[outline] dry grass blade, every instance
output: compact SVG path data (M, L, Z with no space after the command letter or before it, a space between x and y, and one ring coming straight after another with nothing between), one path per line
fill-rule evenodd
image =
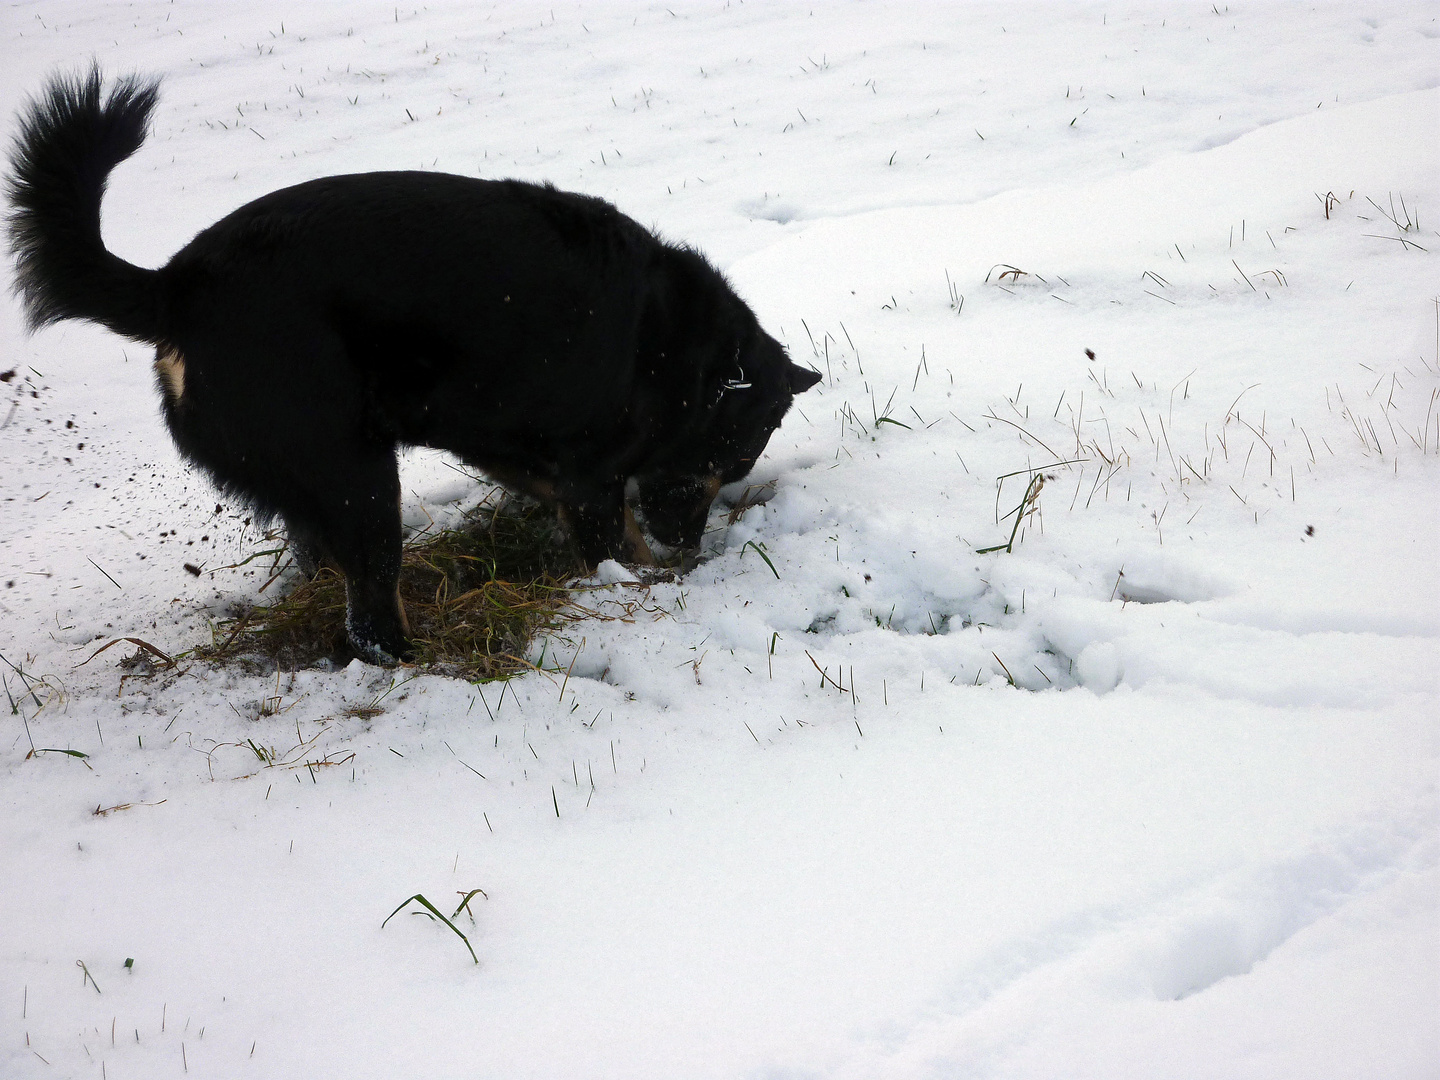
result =
M523 658L534 635L567 619L592 614L572 605L568 581L585 571L552 511L533 503L504 498L498 505L483 504L461 528L419 535L408 543L402 557L400 592L409 621L416 662L440 673L476 680L504 678L532 668ZM349 660L345 637L345 587L342 575L324 566L313 579L301 582L284 598L271 605L250 608L217 627L214 644L196 649L194 657L214 662L274 663L288 669Z
M89 657L78 666L83 666L88 663L101 653L118 644L126 642L136 645L139 651L155 656L167 668L174 667L176 663L175 659L153 645L139 638L127 636L113 639L94 651Z

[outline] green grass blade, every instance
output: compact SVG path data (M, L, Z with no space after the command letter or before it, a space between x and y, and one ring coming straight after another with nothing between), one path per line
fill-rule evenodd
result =
M745 548L753 548L760 556L771 570L777 580L779 580L780 576L772 561L761 545L757 544L754 540L749 540L741 547L742 555Z
M474 962L478 965L479 961L467 937L450 919L445 916L422 894L416 894L401 903L382 923L382 930L387 922L413 901L419 903L434 917L445 923L464 943Z

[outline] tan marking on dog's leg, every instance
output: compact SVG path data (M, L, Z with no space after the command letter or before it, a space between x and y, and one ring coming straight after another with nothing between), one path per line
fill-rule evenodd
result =
M395 602L398 613L402 631L406 638L411 637L411 630L404 603L401 597L399 584L397 583L395 594Z
M171 345L157 351L154 366L165 388L167 394L172 404L179 404L185 393L185 360L181 353Z
M527 496L551 505L556 502L556 495L553 483L541 477L532 477L522 471L491 467L482 470L489 479L511 493Z
M554 503L556 499L554 484L542 478L530 478L519 487L520 493L529 495L542 502L549 503Z
M636 565L655 566L656 561L636 521L631 507L627 504L624 509L624 522L628 561Z

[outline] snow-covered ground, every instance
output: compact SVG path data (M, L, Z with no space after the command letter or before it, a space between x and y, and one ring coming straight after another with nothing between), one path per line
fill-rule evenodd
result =
M376 5L43 2L0 8L0 109L7 118L57 64L165 74L152 141L115 174L105 206L108 243L127 258L155 266L221 213L270 189L328 173L409 167L544 180L611 199L633 217L706 250L795 356L827 377L799 401L751 479L774 494L733 521L717 506L707 561L677 585L609 590L635 613L544 644L547 674L487 687L365 666L257 677L199 666L126 678L118 636L179 653L264 582L254 531L178 460L160 422L146 350L81 324L24 337L13 297L1 308L0 647L7 709L0 792L0 1073L7 1077L1292 1077L1440 1076L1440 839L1435 790L1440 708L1440 13L1432 3L1055 5L828 3ZM450 520L484 491L426 452L406 462L407 520ZM458 922L480 961L441 922L389 912L417 893L448 913L479 888ZM1038 474L1038 505L1007 552L1015 511Z

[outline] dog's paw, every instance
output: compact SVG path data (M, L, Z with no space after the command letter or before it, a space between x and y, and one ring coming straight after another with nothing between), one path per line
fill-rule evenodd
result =
M392 667L406 663L411 653L408 647L401 649L390 649L378 644L358 641L352 637L349 641L350 646L355 655L364 662L383 667Z
M372 664L388 667L407 662L413 655L413 649L409 641L399 632L384 633L377 630L372 620L351 616L347 620L347 638L351 649L359 659Z

